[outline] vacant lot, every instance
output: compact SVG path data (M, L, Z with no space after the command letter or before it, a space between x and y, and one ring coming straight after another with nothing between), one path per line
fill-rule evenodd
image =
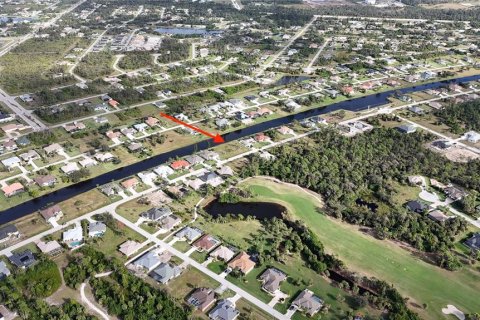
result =
M287 207L293 218L301 219L315 232L325 246L328 252L334 253L345 262L348 268L366 275L374 276L393 284L403 295L410 298L410 306L423 317L427 319L438 319L442 318L441 308L449 304L453 304L461 310L467 313L475 312L478 308L478 293L480 289L480 273L469 268L465 268L456 272L450 272L429 264L416 257L389 241L382 241L359 232L357 228L337 221L317 212L319 204L318 199L295 187L280 184L263 179L256 178L248 180L244 184L250 186L257 195L256 200L277 202ZM427 304L428 309L415 308L412 303L420 305Z

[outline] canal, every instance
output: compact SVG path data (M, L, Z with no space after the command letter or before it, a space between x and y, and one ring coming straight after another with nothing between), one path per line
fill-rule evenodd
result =
M165 163L174 158L186 156L213 146L212 140L206 140L157 155L125 167L117 169L95 177L61 189L0 212L0 224L7 223L32 213L50 204L63 201L107 183L116 180L120 180L143 171L148 170ZM450 83L463 83L478 80L480 79L480 75L458 78L446 81L441 81L405 88L388 91L348 100L336 103L326 106L271 120L225 134L223 137L227 143L232 141L277 127L307 118L340 110L346 110L356 112L383 105L388 103L388 98L396 92L407 93L442 87Z

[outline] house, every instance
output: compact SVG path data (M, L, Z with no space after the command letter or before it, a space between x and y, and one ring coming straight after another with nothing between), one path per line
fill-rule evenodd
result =
M119 131L109 131L105 133L106 136L115 143L119 143L120 142L119 137L123 134Z
M452 147L452 142L447 140L439 140L432 142L432 146L442 150L446 150Z
M8 158L1 161L2 163L9 171L13 168L18 166L21 162L20 158L14 156L9 158Z
M218 118L220 119L216 119L215 122L216 126L220 129L224 129L228 127L230 124L230 123L227 119L223 118Z
M141 172L137 174L141 181L146 184L153 184L157 178L157 176L154 172L148 171L146 172Z
M35 160L40 158L40 156L36 151L32 149L27 152L20 154L19 156L23 161L27 162Z
M290 99L285 102L285 106L287 110L287 111L292 112L297 110L301 108L301 105L294 101Z
M180 160L175 161L170 164L170 167L175 170L179 170L186 169L190 167L190 163L185 160L182 159Z
M188 180L186 183L186 185L192 188L192 189L197 191L198 190L205 184L205 182L198 178L197 178L193 180Z
M153 117L148 117L145 121L145 122L148 126L153 127L158 126L156 125L160 122L159 121L157 118Z
M54 143L48 146L43 148L43 149L47 155L49 155L55 153L59 153L63 151L63 147L59 144L58 143Z
M219 175L224 177L227 176L232 176L234 173L232 169L228 166L223 166L216 171Z
M113 99L109 99L111 100L108 100L108 104L112 107L114 108L118 107L119 103L119 102Z
M276 130L281 134L284 135L290 135L294 134L294 132L291 128L284 126L281 127Z
M3 128L1 128L4 132L8 134L9 133L16 132L14 131L23 130L27 128L24 125L16 123L12 123L14 124L8 124L1 127Z
M198 288L188 297L187 302L191 305L196 309L201 311L204 312L215 302L215 294L213 290L208 288Z
M25 191L24 187L21 183L17 182L15 182L10 185L5 185L2 189L3 192L6 197L11 197L15 195Z
M221 242L219 240L208 234L205 234L197 240L192 244L197 250L197 251L201 252L205 251L208 252L218 245Z
M16 140L16 144L20 146L24 147L30 144L31 143L29 139L25 136L22 136L17 139Z
M464 242L464 244L468 247L473 250L480 251L480 233L476 232L478 233L473 234L472 237L471 237Z
M291 304L296 307L301 311L306 313L307 315L312 316L320 310L323 305L323 301L319 297L315 296L313 292L305 288L295 299Z
M461 199L467 195L467 193L453 186L450 186L446 188L445 187L444 191L446 195L450 198L455 201Z
M427 215L429 218L437 222L443 222L449 219L451 219L441 211L437 209L429 212Z
M95 221L97 222L93 222L89 223L88 230L88 236L91 237L100 237L104 235L106 231L107 228L106 225L102 222Z
M256 142L267 142L271 141L271 139L268 135L267 137L264 133L257 133L254 138Z
M341 88L341 92L346 96L350 96L354 94L355 92L354 93L354 88L351 86L345 86Z
M407 202L406 207L407 209L416 213L421 213L426 212L424 211L428 209L428 206L421 202L419 201L413 200Z
M464 139L472 143L476 143L480 141L480 133L478 133L474 131L470 131L464 134Z
M28 249L22 252L14 253L9 257L9 261L14 265L19 268L25 269L33 265L36 261L34 256L31 250Z
M142 244L132 240L127 240L119 246L119 251L127 257L133 254L139 250L139 249L144 246Z
M4 261L0 261L0 280L1 280L9 276L11 273L6 264Z
M144 132L150 127L145 123L137 123L139 124L134 124L133 127L139 132Z
M63 249L61 245L57 242L57 241L54 240L46 242L40 241L36 243L37 246L42 253L52 256L59 254Z
M281 282L287 279L287 278L286 274L279 270L275 268L268 268L260 277L260 279L263 283L262 289L273 295L274 295L277 290L279 290Z
M132 177L132 178L125 180L121 182L122 187L127 190L134 188L139 184L139 182L136 177Z
M234 303L227 299L223 299L225 300L221 300L209 314L209 318L213 320L234 320L240 315L239 311L235 309L235 307Z
M185 240L189 242L191 242L193 241L202 235L203 232L200 229L192 227L187 226L176 233L175 236L176 237L180 240Z
M54 205L42 210L40 210L40 212L41 216L48 222L52 224L52 222L57 221L61 218L63 217L63 213L59 205Z
M104 153L98 153L94 156L96 160L102 162L106 162L114 160L116 157L112 154L108 152Z
M96 123L99 124L104 124L109 122L108 118L101 116L100 117L96 117L94 118Z
M15 225L6 225L0 228L0 243L6 242L14 237L19 237L20 234L18 230Z
M38 186L43 187L49 187L53 186L56 182L56 177L52 175L43 175L45 176L40 176L36 177L33 179Z
M134 266L140 269L145 269L143 270L149 271L152 269L161 262L160 257L155 253L151 251L148 251L148 252L144 254L133 262Z
M3 143L3 146L4 150L8 151L12 151L18 149L17 145L13 139L9 139Z
M67 244L70 248L74 248L80 246L83 242L83 230L80 224L76 224L74 227L63 232L62 237L63 242Z
M418 115L423 115L425 113L423 108L421 108L417 106L409 106L411 107L406 108L410 111Z
M215 173L213 172L205 172L203 175L199 176L199 179L213 187L216 187L222 184L224 181L222 178Z
M403 133L414 133L416 131L416 127L415 125L407 124L408 125L403 125L396 127L397 130Z
M119 189L117 185L113 184L107 184L101 187L100 188L101 192L106 195L108 196L112 196L117 194L119 191Z
M137 152L143 149L143 145L142 144L138 142L136 142L129 144L127 147L127 149L131 152Z
M161 165L153 170L157 175L163 178L167 178L168 176L173 174L174 172L174 171L171 167L163 165Z
M198 153L198 157L199 156L208 161L212 160L213 161L218 161L220 158L219 154L216 152L209 150L202 150L202 151Z
M210 256L220 260L222 260L225 262L227 262L232 259L235 254L235 252L229 248L225 246L222 245L218 247L211 253L210 252Z
M255 263L251 260L249 255L245 252L241 252L228 263L228 266L233 269L237 269L246 275L247 274L255 267Z
M172 215L167 216L160 219L159 224L160 222L160 227L165 230L170 230L174 228L174 227L178 225L183 221L177 216L172 214Z
M204 159L201 157L195 154L196 155L190 155L185 157L184 159L191 165L195 165L200 164L204 162Z
M141 214L140 216L146 220L153 221L157 221L163 218L172 214L172 212L170 208L166 206L162 206L164 207L156 208L152 208L142 213Z
M86 168L94 166L98 164L94 159L87 157L84 158L84 159L78 162L79 163L81 167Z
M148 275L157 281L163 284L165 284L172 279L180 275L182 270L181 268L177 266L167 262L167 263L163 262L158 266Z
M64 125L64 129L69 133L71 133L79 131L85 129L86 127L82 122L78 122L76 121L70 124L66 124Z
M72 163L68 163L60 168L62 172L63 172L67 175L68 175L76 171L78 171L80 170L77 163L75 162L70 162Z

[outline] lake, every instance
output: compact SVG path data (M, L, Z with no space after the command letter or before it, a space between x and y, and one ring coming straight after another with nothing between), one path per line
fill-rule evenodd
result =
M211 30L196 28L158 28L154 30L159 33L165 34L182 35L215 35L223 33L223 31L221 30Z
M259 219L272 218L282 218L282 214L287 211L285 207L275 203L263 202L248 202L226 203L221 203L216 199L207 204L204 208L205 211L213 217L224 216L228 214L237 215L241 214L245 216L253 216Z

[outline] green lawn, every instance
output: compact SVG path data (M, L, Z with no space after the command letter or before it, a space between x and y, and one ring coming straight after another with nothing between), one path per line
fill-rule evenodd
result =
M320 204L317 198L292 187L278 184L262 179L250 179L244 183L250 185L257 196L255 200L272 201L280 203L288 208L293 217L303 220L318 236L325 246L328 252L335 253L352 270L367 275L377 277L391 283L405 296L410 298L409 306L426 319L444 319L440 309L448 304L452 304L466 313L478 312L478 293L480 289L480 273L467 267L457 272L450 272L429 264L416 257L392 242L379 240L359 232L357 228L340 222L318 213L316 209ZM420 306L425 302L428 307L426 311L421 308L415 308L412 302Z
M227 267L226 263L223 262L223 261L217 260L219 261L214 261L208 264L208 269L218 274L222 273Z
M271 296L261 289L261 282L256 279L265 271L266 267L262 266L264 267L255 268L246 275L242 277L237 278L230 275L228 275L226 279L249 292L267 304L273 297Z

